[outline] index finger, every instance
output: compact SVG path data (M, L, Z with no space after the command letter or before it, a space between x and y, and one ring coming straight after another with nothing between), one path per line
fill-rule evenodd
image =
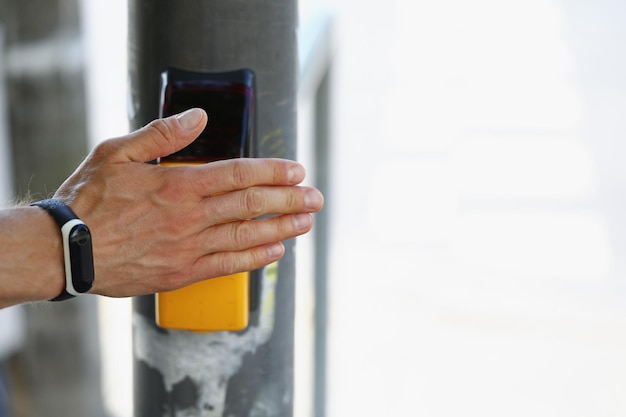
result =
M296 185L302 182L306 174L304 168L299 163L290 160L271 158L236 158L227 160L213 162L202 165L187 167L193 170L197 180L191 182L192 191L203 197L244 189L254 186L275 186Z

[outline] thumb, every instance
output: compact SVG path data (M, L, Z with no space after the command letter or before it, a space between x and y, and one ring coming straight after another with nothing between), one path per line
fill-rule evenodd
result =
M198 107L170 117L155 120L128 136L126 142L120 147L124 150L122 158L128 161L141 162L147 162L173 153L184 148L197 138L207 124L208 117L205 111Z

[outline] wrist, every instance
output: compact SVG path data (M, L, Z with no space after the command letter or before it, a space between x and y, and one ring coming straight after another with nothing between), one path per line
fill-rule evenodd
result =
M19 207L0 211L0 245L3 249L0 259L0 289L0 307L26 302L47 300L56 296L62 291L64 283L63 250L58 228L53 219L44 211L36 207Z

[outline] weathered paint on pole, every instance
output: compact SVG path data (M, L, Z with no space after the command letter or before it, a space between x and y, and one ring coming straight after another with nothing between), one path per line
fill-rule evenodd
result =
M154 300L151 295L134 299L133 325L134 343L135 417L176 416L292 416L293 371L294 259L292 242L286 242L286 255L280 262L261 271L260 305L252 313L249 328L241 332L196 333L183 331L168 331L158 328L154 321ZM129 78L131 94L129 106L131 129L139 128L158 116L158 82L160 71L169 66L196 71L225 71L246 67L255 71L257 78L257 107L256 156L295 158L296 120L296 81L297 61L296 44L297 5L295 0L267 0L255 2L204 0L169 1L165 0L129 0Z

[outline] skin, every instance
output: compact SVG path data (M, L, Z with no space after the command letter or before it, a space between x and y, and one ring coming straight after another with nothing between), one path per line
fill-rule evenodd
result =
M276 159L234 159L196 166L163 167L144 163L181 149L193 141L205 127L208 117L202 110L194 109L179 115L154 121L145 127L128 135L100 143L53 196L68 205L90 228L93 242L95 281L90 293L114 297L134 296L176 289L200 280L255 269L280 259L285 252L281 241L309 232L312 226L311 214L323 208L323 198L317 189L298 185L304 180L305 172L301 165L292 161ZM0 211L0 299L0 308L25 302L51 299L60 294L65 284L62 245L59 228L49 214L39 207L17 207Z

